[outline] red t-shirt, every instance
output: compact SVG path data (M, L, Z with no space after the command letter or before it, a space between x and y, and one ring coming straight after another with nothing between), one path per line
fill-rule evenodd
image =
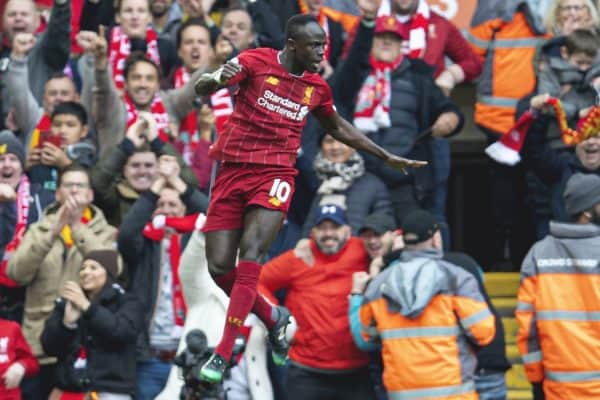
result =
M235 97L235 107L218 138L209 151L210 157L223 161L294 167L300 143L301 133L309 111L318 116L328 116L334 113L331 90L327 84L319 75L305 71L301 76L292 75L280 64L277 50L266 48L247 50L237 57L237 61L242 67L242 71L229 81L230 85L240 84Z

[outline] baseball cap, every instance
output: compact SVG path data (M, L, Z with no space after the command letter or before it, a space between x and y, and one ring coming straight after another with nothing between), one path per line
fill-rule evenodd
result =
M376 19L374 34L387 33L392 33L398 36L402 39L408 39L408 34L406 26L400 23L395 16L381 16Z
M429 212L422 210L417 210L408 214L404 219L402 223L403 239L406 244L415 244L423 242L429 239L440 229L440 225L434 216Z
M339 225L343 225L347 224L346 215L344 209L337 205L331 204L321 205L314 225L318 225L325 220L330 220L334 222Z
M376 234L381 235L388 231L393 231L396 227L395 221L393 216L381 212L377 212L369 215L365 218L363 223L358 231L359 234L366 230L370 229L376 233Z
M572 216L593 208L596 204L600 203L600 176L593 174L588 174L578 173L573 175L568 179L565 190L563 195L565 203L565 207L568 214Z

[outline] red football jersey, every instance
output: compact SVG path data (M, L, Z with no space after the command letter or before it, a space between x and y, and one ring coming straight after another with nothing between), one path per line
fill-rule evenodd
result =
M301 135L309 111L317 115L328 116L334 113L332 94L328 85L319 75L305 71L301 76L292 75L279 63L279 51L269 48L246 50L237 57L237 61L242 67L242 71L229 81L230 85L239 84L239 89L235 95L235 104L233 113L225 124L223 130L209 151L210 157L223 161L294 167L300 143Z

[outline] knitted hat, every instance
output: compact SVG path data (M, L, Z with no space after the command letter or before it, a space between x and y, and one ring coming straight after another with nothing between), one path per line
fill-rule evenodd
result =
M17 156L21 163L23 167L25 163L25 153L24 148L22 144L19 140L11 131L7 130L0 131L0 155L7 154L13 154Z
M100 250L95 250L91 251L85 255L84 260L93 260L97 262L106 270L108 275L113 279L117 278L119 274L119 255L117 251L110 249L102 249Z
M566 210L569 215L573 216L590 209L600 202L600 176L593 174L589 174L577 173L570 177L568 181L563 195L565 203Z

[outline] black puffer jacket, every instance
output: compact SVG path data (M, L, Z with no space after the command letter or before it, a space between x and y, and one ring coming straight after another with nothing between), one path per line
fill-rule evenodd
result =
M390 113L391 127L367 134L370 139L391 153L414 159L425 160L430 163L430 168L410 169L407 174L387 166L384 162L369 154L363 154L368 171L376 175L390 187L411 183L415 186L417 198L421 198L433 190L435 183L434 171L436 167L434 153L435 141L429 136L420 136L431 127L442 113L453 112L459 117L459 123L450 135L455 135L462 129L464 118L460 110L436 85L433 79L433 68L422 61L405 58L391 74L391 86ZM347 58L337 69L330 81L335 94L336 105L340 110L340 114L351 121L358 95L371 70L369 59L374 32L373 28L361 23Z
M150 221L157 206L158 196L150 191L142 192L124 217L118 236L118 248L129 269L130 290L137 295L143 306L144 325L138 337L138 360L146 360L151 357L150 348L149 328L157 302L160 285L161 261L162 263L161 243L147 238L142 234L146 223ZM187 189L180 197L186 207L187 214L206 212L207 204L206 196L189 185ZM190 235L183 235L181 246L181 252L183 253Z
M46 354L59 358L56 375L56 386L61 389L72 391L96 391L127 394L135 394L136 382L136 351L135 340L142 327L142 306L134 295L126 293L119 285L113 284L105 287L99 295L98 301L94 302L81 317L76 329L68 329L62 322L66 303L62 298L58 299L54 311L46 322L41 338L41 342ZM86 357L85 368L75 368L75 363L82 347L85 349Z

